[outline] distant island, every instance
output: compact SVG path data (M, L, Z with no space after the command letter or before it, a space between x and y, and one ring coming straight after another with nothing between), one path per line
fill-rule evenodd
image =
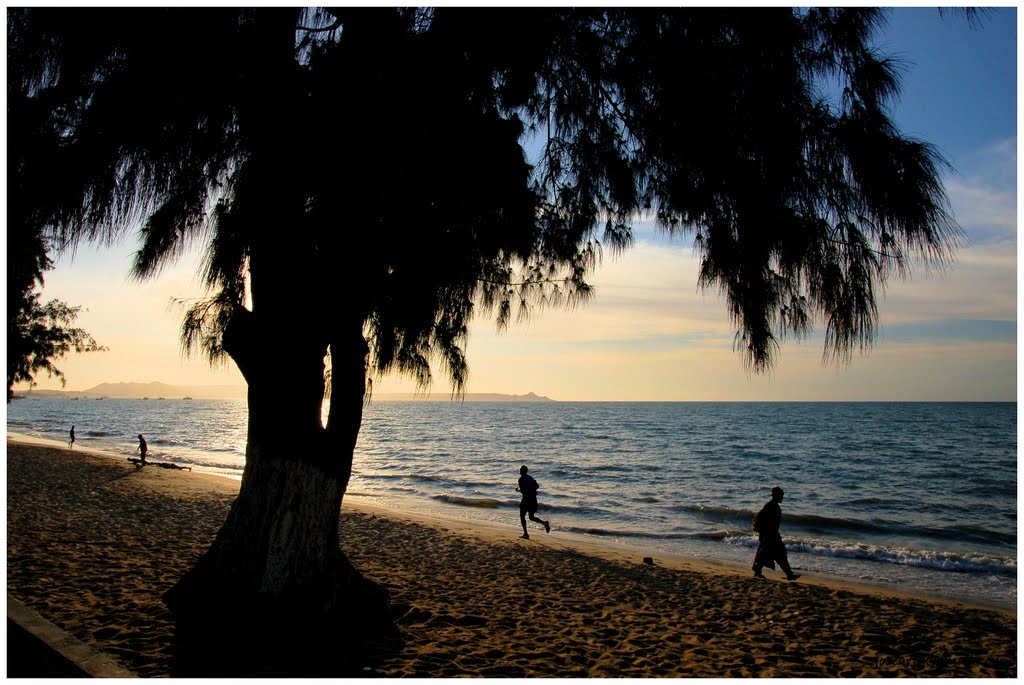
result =
M35 389L16 393L14 398L37 397L97 398L126 399L245 399L247 390L245 386L225 385L193 386L175 386L155 381L149 383L127 382L110 383L105 382L83 391L68 391ZM374 401L459 402L554 402L555 400L531 392L523 395L492 393L468 393L463 396L452 397L449 393L435 393L427 395L408 393L373 393L370 399Z
M531 392L523 395L492 393L467 393L462 396L453 396L448 393L431 394L426 396L409 393L374 393L371 397L371 401L403 401L436 402L464 401L469 402L553 402L557 401Z

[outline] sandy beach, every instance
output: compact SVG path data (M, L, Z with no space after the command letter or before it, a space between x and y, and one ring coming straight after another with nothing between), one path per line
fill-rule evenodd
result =
M388 677L505 676L522 677L855 677L916 676L1015 677L1017 673L1016 612L905 596L810 576L789 584L770 571L766 580L753 580L749 570L675 559L644 564L643 554L537 532L530 541L520 540L517 519L504 527L429 518L346 501L341 522L342 548L364 575L387 588L402 639L365 654L365 674ZM224 519L239 483L206 474L148 467L138 470L122 458L7 438L8 593L77 638L144 677L213 675L199 662L183 662L176 653L182 637L161 597L209 545ZM283 653L275 668L234 675L288 675L291 665Z

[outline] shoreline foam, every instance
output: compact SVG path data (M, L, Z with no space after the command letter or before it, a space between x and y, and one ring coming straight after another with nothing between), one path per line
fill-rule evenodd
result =
M794 583L750 580L749 570L662 555L649 566L637 550L558 535L535 534L530 541L516 540L517 526L419 515L374 504L345 500L342 519L342 547L365 575L388 588L407 642L404 650L379 665L380 675L462 675L693 676L978 675L1004 677L1016 674L1016 610L984 610L949 601L908 597L906 593L813 577ZM238 481L211 474L133 468L121 456L19 440L8 435L8 591L92 647L114 655L141 675L169 675L171 643L159 635L174 628L159 598L209 545L237 491ZM560 648L540 649L542 640L557 640ZM111 584L110 575L121 573L127 582Z

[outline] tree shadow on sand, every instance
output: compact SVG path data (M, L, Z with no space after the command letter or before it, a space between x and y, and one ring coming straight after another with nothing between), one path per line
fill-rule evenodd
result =
M405 643L390 616L373 618L353 611L345 618L330 615L317 618L304 614L253 606L243 610L223 604L219 607L178 614L170 672L172 677L379 677L377 669L383 658L401 650Z

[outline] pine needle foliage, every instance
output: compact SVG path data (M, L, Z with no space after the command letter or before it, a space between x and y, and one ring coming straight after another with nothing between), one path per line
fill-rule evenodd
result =
M133 274L150 278L197 240L206 246L203 274L212 296L187 314L182 340L216 358L231 350L223 341L233 323L259 312L260 301L292 301L291 319L274 319L332 351L339 320L359 322L369 343L372 376L398 371L428 386L438 363L457 391L465 386L468 325L476 313L492 313L501 328L546 306L577 305L592 297L587 280L604 252L629 248L636 219L652 215L666 231L692 239L700 259L699 286L721 291L736 327L736 345L752 372L768 371L786 337L804 338L818 321L825 325L825 359L843 361L873 345L878 325L877 298L890 277L902 277L915 263L938 269L950 263L961 238L939 178L947 165L932 146L899 133L889 111L899 92L900 64L872 47L886 14L872 8L343 8L32 8L8 10L9 100L56 136L61 162L53 176L54 195L39 206L53 241L70 246L81 240L112 241L138 226L142 239ZM267 265L291 261L298 278L259 281Z

